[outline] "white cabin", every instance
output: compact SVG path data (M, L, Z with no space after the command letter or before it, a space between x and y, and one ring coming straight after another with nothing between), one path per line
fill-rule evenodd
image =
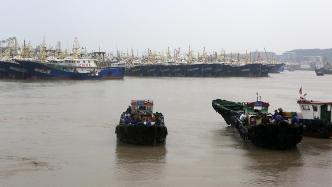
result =
M76 67L86 67L88 68L93 67L97 67L96 63L97 61L93 59L79 59L69 58L65 58L63 62L59 65L62 65Z
M70 58L67 58L63 59L48 59L48 63L56 64L59 65L69 67L80 67L85 68L83 67L89 68L93 68L97 67L97 60L93 59L80 59Z
M49 63L58 65L66 68L71 71L74 71L80 73L94 73L99 74L97 73L101 70L97 67L97 60L93 59L87 59L89 58L83 59L79 59L73 58L67 57L69 58L61 59L55 59L47 61L49 62Z
M317 119L329 122L332 122L332 117L331 119L332 113L332 109L331 111L332 106L332 102L322 102L309 100L303 99L299 99L297 102L299 105L303 118L304 119Z

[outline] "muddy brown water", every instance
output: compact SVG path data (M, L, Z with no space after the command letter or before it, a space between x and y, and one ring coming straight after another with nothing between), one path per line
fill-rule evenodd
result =
M211 108L211 100L217 98L241 101L255 101L257 90L264 101L270 101L272 112L274 108L281 107L289 111L298 111L296 100L301 85L311 99L332 100L332 76L317 77L313 72L303 72L299 71L274 74L267 78L128 78L118 81L22 81L0 80L0 186L131 186L305 186L332 186L332 139L323 139L305 138L295 149L287 151L275 151L258 148L241 140L238 134L231 128L227 127L223 119ZM153 99L155 103L154 110L164 114L169 133L166 145L153 147L145 146L132 146L118 143L114 132L121 112L125 110L131 99L140 99L142 98Z

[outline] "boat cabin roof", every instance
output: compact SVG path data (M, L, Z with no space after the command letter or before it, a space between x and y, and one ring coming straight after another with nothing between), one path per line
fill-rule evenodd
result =
M296 102L299 104L307 104L322 105L328 104L332 105L332 102L326 102L320 101L308 100L304 99L300 99Z
M153 106L153 101L151 100L131 100L131 105L134 106Z

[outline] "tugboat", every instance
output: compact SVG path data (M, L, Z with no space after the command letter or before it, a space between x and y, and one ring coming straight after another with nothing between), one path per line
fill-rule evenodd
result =
M325 102L309 100L305 97L307 94L302 95L302 87L300 90L301 97L296 101L299 105L302 114L302 118L298 120L300 121L304 128L304 134L305 136L309 136L323 138L331 138L332 134L332 109L331 111L332 106L332 102Z
M227 124L232 126L236 128L241 136L245 140L250 140L254 145L266 148L277 149L283 150L292 148L296 146L302 139L302 126L297 124L291 124L287 121L283 119L281 115L276 116L272 116L268 111L269 103L258 100L258 95L256 102L234 102L225 100L217 99L212 101L212 106L225 120ZM279 110L282 112L282 109Z
M121 113L120 122L116 127L115 133L117 134L117 137L120 142L139 145L152 145L163 144L165 143L168 132L164 122L164 117L162 113L157 112L153 113L153 100L132 100L130 105L125 112Z

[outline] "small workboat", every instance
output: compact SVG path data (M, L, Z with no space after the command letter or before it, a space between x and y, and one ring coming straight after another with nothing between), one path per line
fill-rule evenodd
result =
M302 87L300 90L300 97L297 101L298 104L300 108L302 116L299 118L299 122L303 125L304 129L304 134L305 136L309 136L323 138L331 138L332 134L332 102L317 101L306 99L306 94L302 95Z
M153 100L132 100L130 106L128 106L127 110L121 114L120 121L119 125L116 126L115 132L119 141L125 143L141 145L150 145L163 144L165 143L168 132L164 122L164 117L162 113L157 112L153 113Z
M302 125L292 124L285 120L281 119L277 117L273 120L272 114L268 113L269 103L258 100L257 96L257 100L253 102L234 102L225 100L217 99L212 101L212 105L216 112L218 112L224 119L226 123L236 128L241 136L245 140L250 140L254 145L267 148L276 149L282 149L280 150L289 149L295 147L302 139Z

